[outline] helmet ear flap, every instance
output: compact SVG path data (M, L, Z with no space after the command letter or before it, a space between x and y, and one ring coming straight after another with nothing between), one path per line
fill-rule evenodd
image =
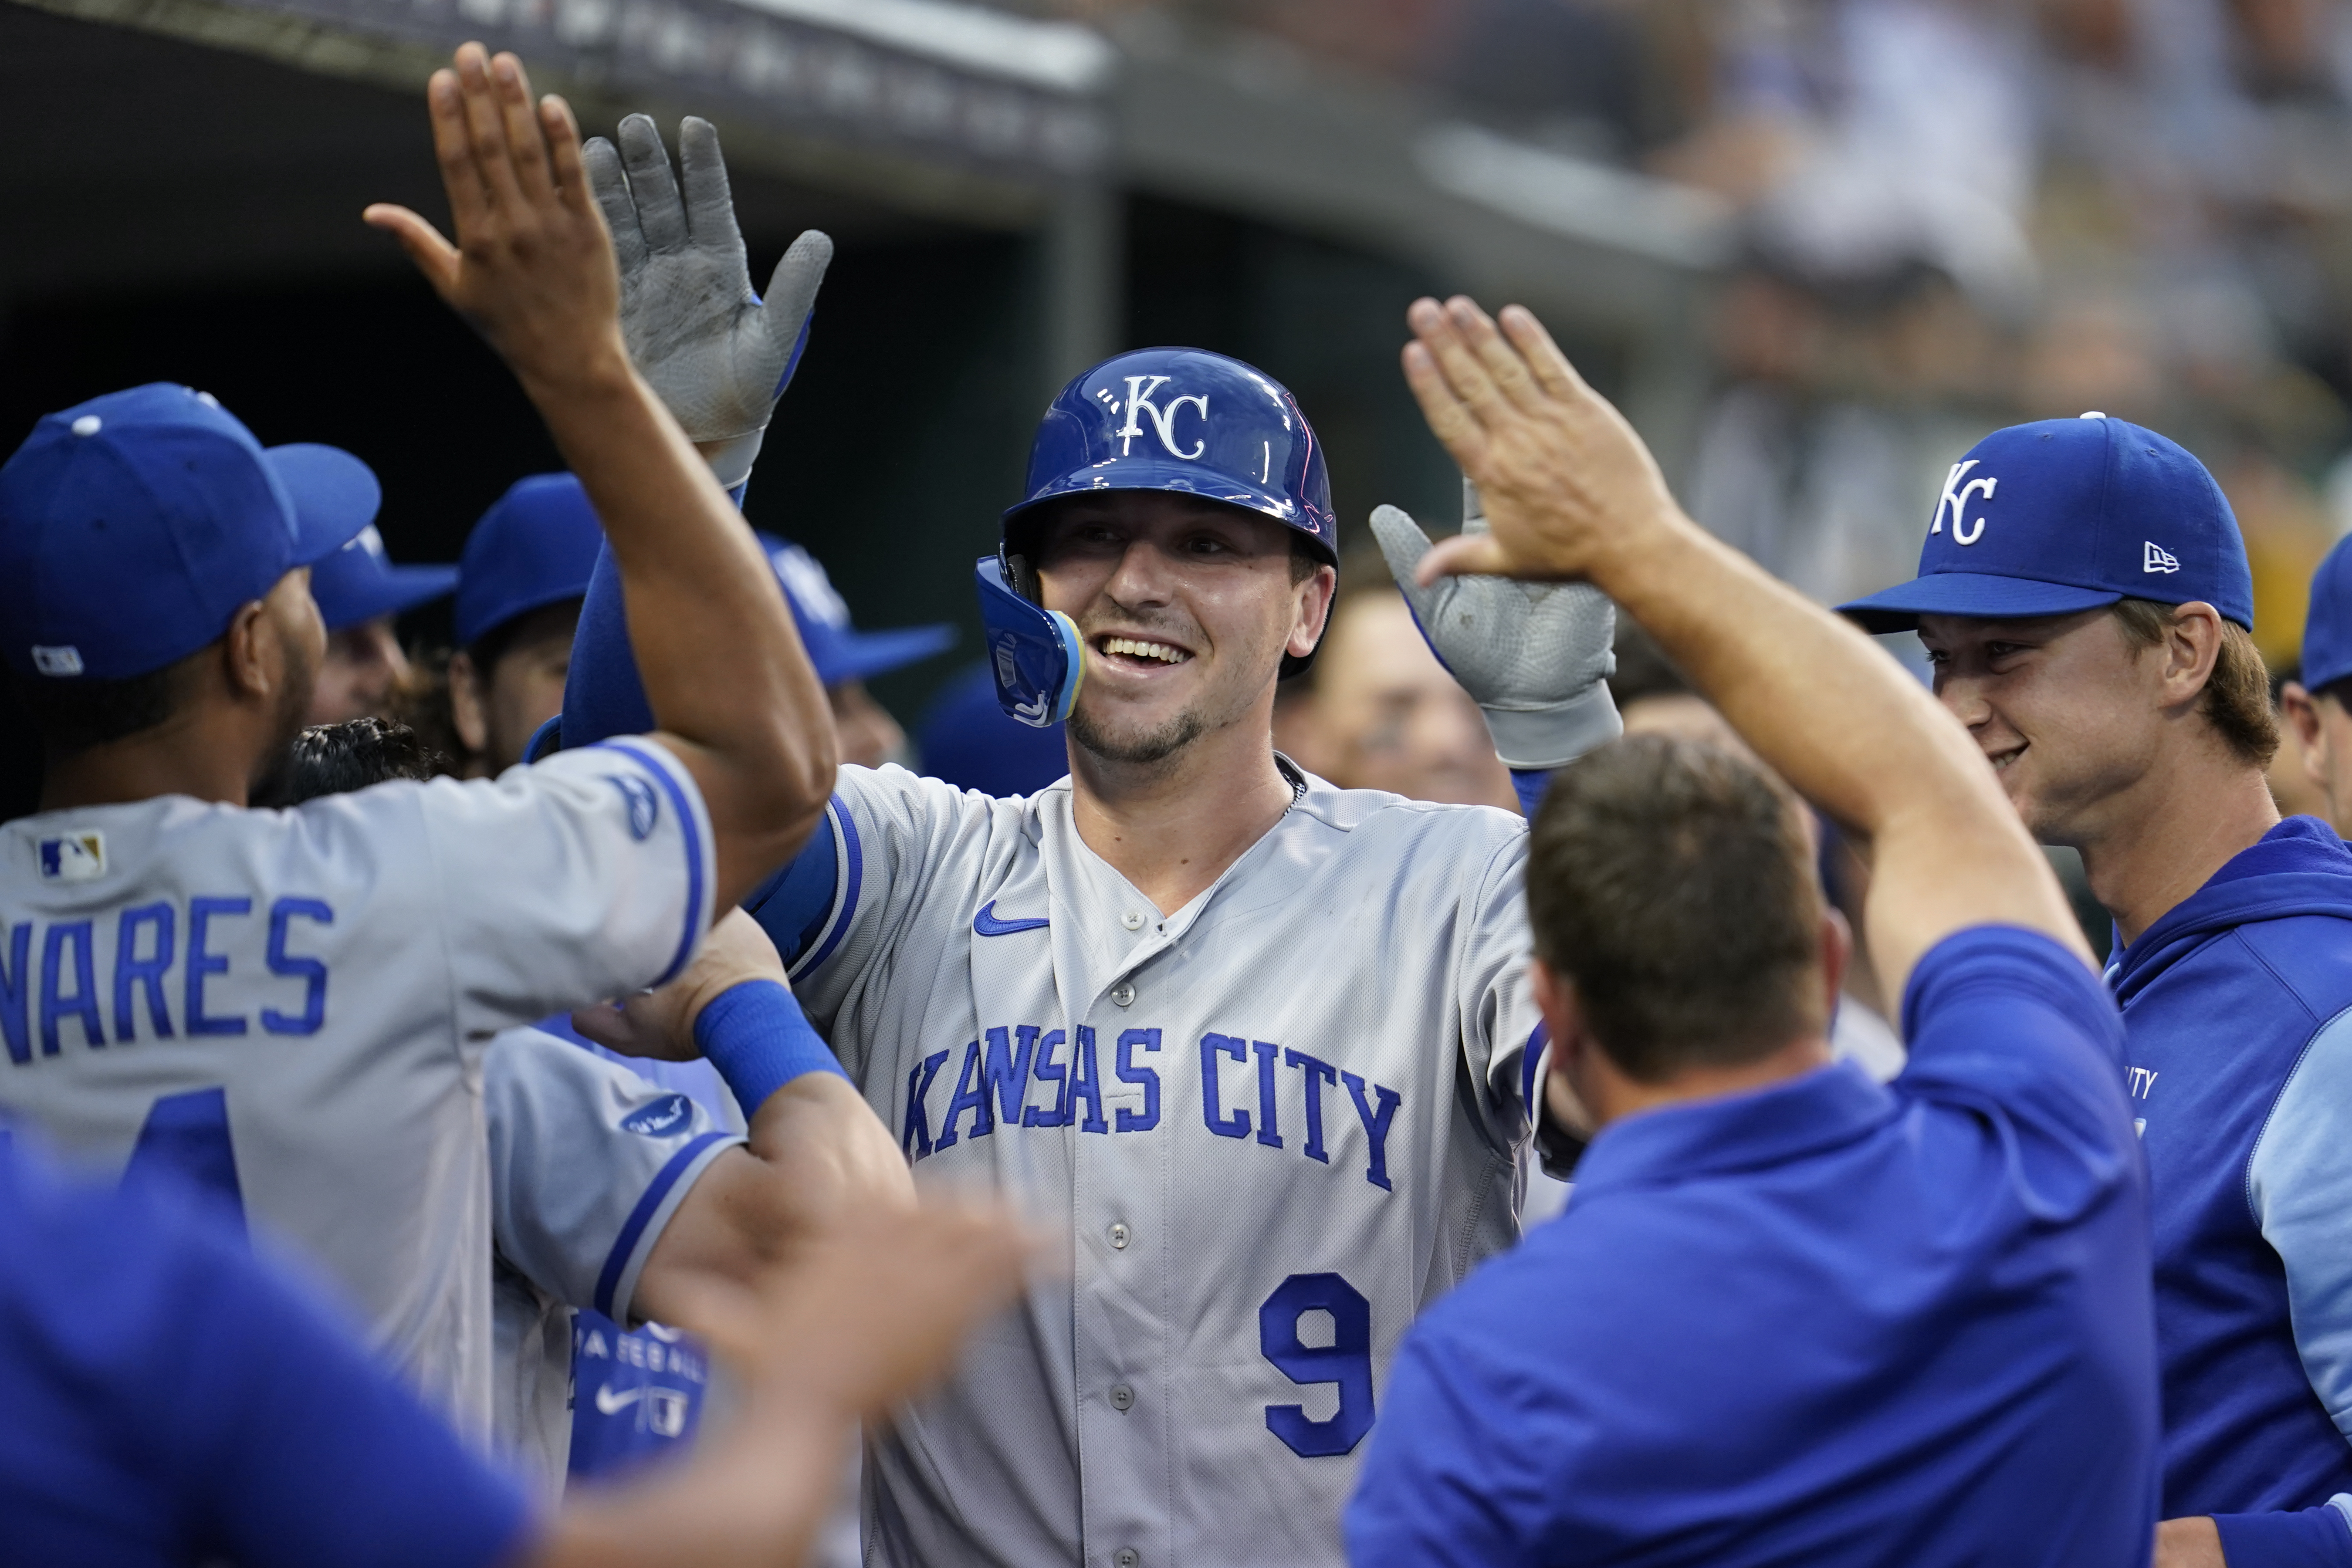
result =
M996 555L980 557L976 569L985 640L1000 706L1009 717L1034 727L1045 728L1067 719L1084 675L1085 650L1075 622L1066 614L1044 609L1034 599L1035 580L1024 557L1007 555L1001 548ZM1016 591L1010 571L1014 562L1028 578L1028 591Z

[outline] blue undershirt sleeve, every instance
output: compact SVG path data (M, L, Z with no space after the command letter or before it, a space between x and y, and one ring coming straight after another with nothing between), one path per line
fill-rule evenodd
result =
M646 734L656 727L628 639L619 575L608 546L601 547L577 625L565 688L561 733L567 749L590 745L615 736Z
M1552 775L1552 769L1511 769L1511 780L1524 816L1532 821L1547 792Z
M592 745L616 736L646 734L656 727L628 638L619 577L608 546L600 550L579 620L566 684L560 733L566 749ZM822 825L798 856L749 894L741 904L765 929L789 964L805 949L830 907L835 893L836 851L829 822Z
M744 897L741 905L766 932L788 967L794 963L814 944L834 905L837 889L837 851L832 820L833 811L842 810L837 800L800 853ZM746 1114L755 1107L745 1104Z

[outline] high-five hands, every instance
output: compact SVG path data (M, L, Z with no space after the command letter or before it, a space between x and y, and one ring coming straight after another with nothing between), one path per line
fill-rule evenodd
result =
M659 1060L691 1061L700 1056L694 1035L695 1023L706 1005L733 987L749 980L769 979L790 988L787 971L772 940L751 916L738 907L717 920L687 970L667 985L616 1001L575 1010L570 1019L579 1034L623 1055Z
M1398 507L1381 505L1371 513L1370 525L1384 558L1433 649L1459 684L1482 707L1499 758L1512 769L1553 769L1622 733L1622 723L1605 682L1613 670L1614 609L1607 596L1587 583L1519 583L1495 577L1452 577L1430 585L1415 576L1421 561L1434 548L1416 520ZM1476 486L1465 478L1463 537L1483 537L1490 528Z
M1588 386L1531 313L1519 306L1506 307L1498 323L1465 297L1443 304L1424 298L1407 312L1415 340L1403 349L1403 371L1429 423L1480 493L1491 531L1442 540L1422 558L1415 576L1424 586L1448 575L1486 574L1550 580L1591 578L1604 557L1640 544L1658 528L1688 528L1647 447L1618 412Z
M444 300L478 328L530 391L629 371L618 322L619 285L610 239L583 167L578 129L568 105L551 94L534 102L520 60L508 52L490 57L479 44L467 43L428 83L428 102L436 155L450 204L456 244L414 211L383 203L367 207L364 221L394 234Z
M582 160L611 230L620 271L622 329L635 366L691 439L704 449L720 483L730 488L748 476L773 408L795 366L817 292L834 251L831 240L820 231L804 231L786 252L771 277L765 299L753 291L716 129L707 120L688 116L678 129L679 171L675 178L657 127L646 114L631 114L617 126L618 149L600 137L586 142Z

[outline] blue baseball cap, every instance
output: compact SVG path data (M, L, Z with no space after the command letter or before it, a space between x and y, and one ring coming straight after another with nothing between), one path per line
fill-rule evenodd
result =
M457 582L458 568L448 565L395 565L389 560L380 533L372 523L341 548L312 565L311 591L330 632L389 614L397 614L450 592Z
M288 571L330 556L372 522L382 496L373 473L352 455L320 444L266 448L209 394L161 382L105 395L43 418L0 470L0 648L12 671L51 679L126 680L163 668L217 640L240 607L265 595Z
M2312 580L2300 657L2300 682L2313 693L2352 674L2352 538L2339 541L2321 562Z
M459 647L471 647L489 632L525 613L566 600L584 598L603 539L601 526L580 482L568 472L529 476L515 483L478 521L461 551L455 609L455 635Z
M2209 602L2223 618L2252 630L2252 586L2243 542L2229 504L2205 466L2176 443L2140 426L2096 413L2007 427L1983 438L1948 473L1927 532L1916 580L1838 607L1871 632L1915 630L1923 612L2003 620L2065 614L2137 598L2163 603Z
M822 565L802 547L764 533L759 535L791 608L803 642L822 685L829 688L851 681L862 681L940 653L955 642L955 627L943 623L877 632L860 632L855 627L846 603L834 587Z

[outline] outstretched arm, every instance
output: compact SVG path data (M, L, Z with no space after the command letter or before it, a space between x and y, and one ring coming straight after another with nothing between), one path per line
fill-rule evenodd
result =
M1424 583L1450 574L1493 574L1535 580L1591 580L1643 625L1767 764L1874 850L1874 883L1867 920L1873 954L1897 996L1917 959L1940 938L1969 925L2003 922L2048 934L2089 960L2088 949L2052 872L2009 805L1981 754L1926 692L1853 627L1810 602L1696 526L1675 503L1651 455L1620 413L1585 383L1530 312L1510 306L1498 324L1466 298L1416 301L1408 317L1416 339L1403 350L1404 372L1433 429L1481 492L1492 530L1440 542L1420 564Z
M727 908L798 849L818 821L836 774L830 712L779 591L751 534L677 423L633 369L621 334L613 246L583 165L577 129L567 106L551 95L534 103L520 61L468 43L427 89L436 144L457 238L455 245L406 208L371 205L366 220L394 234L445 300L481 330L514 371L594 503L621 576L631 638L659 736L697 778L717 834L717 907Z

